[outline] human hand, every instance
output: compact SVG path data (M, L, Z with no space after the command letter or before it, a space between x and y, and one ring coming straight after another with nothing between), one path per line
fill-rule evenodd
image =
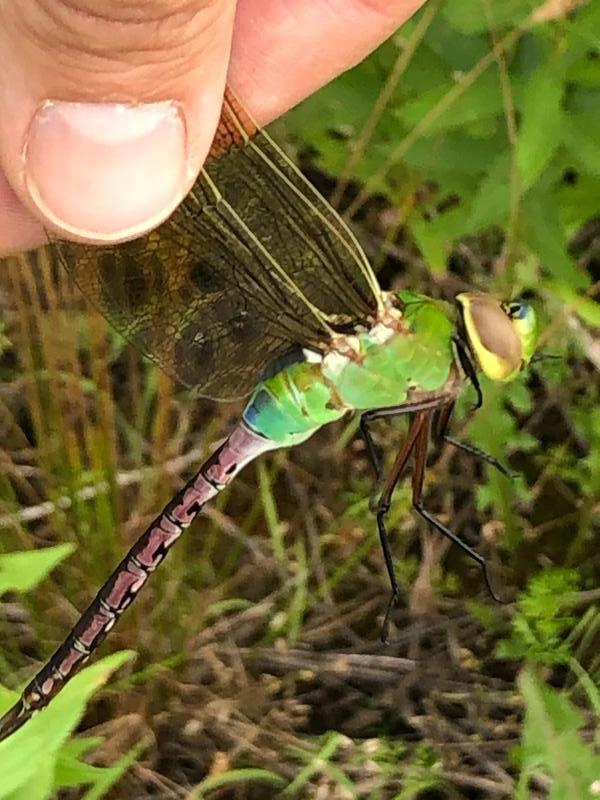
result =
M267 123L338 74L362 59L416 10L425 0L237 0L202 0L44 0L21 0L0 5L0 50L4 60L0 72L0 244L0 254L32 248L45 241L44 226L65 235L97 241L115 241L140 235L167 217L190 189L209 149L218 118L226 79L260 125Z

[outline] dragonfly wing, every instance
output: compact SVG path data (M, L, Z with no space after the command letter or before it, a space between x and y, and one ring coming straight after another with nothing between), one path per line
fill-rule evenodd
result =
M69 242L52 243L53 253L72 274L85 296L91 300L121 334L174 379L208 397L231 399L242 397L250 391L272 360L287 353L299 342L314 345L327 339L327 333L314 325L313 318L302 320L304 308L294 295L286 292L274 281L251 280L247 270L237 267L238 260L248 257L248 250L237 234L214 222L215 209L205 208L199 219L193 220L194 234L202 238L204 251L201 255L189 253L198 247L198 242L186 241L188 220L174 220L167 231L155 231L147 237L114 247L89 247ZM260 277L268 276L265 269Z
M213 157L182 204L162 226L138 240L101 247L69 242L53 242L51 252L70 272L81 289L120 332L167 373L206 396L229 400L248 394L272 360L300 345L319 349L333 332L368 319L379 302L377 283L358 244L341 220L263 132L257 131L228 94L213 149Z
M379 304L379 286L364 253L350 230L332 208L265 132L254 128L235 98L227 91L216 145L221 148L225 131L231 144L225 158L217 156L207 162L206 171L228 203L258 237L276 261L291 278L307 299L335 321L336 316L362 318Z

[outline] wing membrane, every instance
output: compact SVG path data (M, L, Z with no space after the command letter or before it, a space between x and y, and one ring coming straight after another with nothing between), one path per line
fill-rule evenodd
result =
M258 131L228 92L210 159L185 201L161 227L140 239L117 245L99 247L68 242L52 243L53 255L63 263L83 291L119 331L166 372L203 395L221 399L239 397L249 392L271 361L298 345L319 348L333 332L369 318L379 302L379 289L365 257L348 228L263 131Z

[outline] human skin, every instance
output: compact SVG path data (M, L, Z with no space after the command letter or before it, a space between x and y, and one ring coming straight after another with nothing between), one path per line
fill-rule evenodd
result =
M0 4L0 49L3 64L0 77L0 255L29 249L45 241L45 228L69 237L97 241L117 241L141 234L164 219L190 188L208 152L218 117L226 80L258 122L266 124L343 71L357 63L401 25L425 0L237 0L46 0L23 0Z

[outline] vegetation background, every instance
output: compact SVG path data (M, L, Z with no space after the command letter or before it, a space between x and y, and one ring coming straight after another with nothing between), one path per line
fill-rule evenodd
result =
M184 537L103 647L103 654L132 647L138 656L113 655L84 671L42 716L0 746L0 797L318 798L422 799L529 798L575 799L600 797L599 717L600 479L600 309L596 301L600 277L600 3L574 0L433 0L368 60L335 81L274 126L274 132L354 226L385 286L407 286L448 298L468 285L510 296L531 291L544 324L543 348L564 358L539 363L510 388L485 387L485 407L471 418L467 397L455 432L499 457L520 475L511 482L461 452L446 450L429 465L427 503L488 558L507 606L491 601L473 564L411 515L407 484L398 490L392 513L393 546L406 600L395 616L394 644L385 647L377 636L389 591L369 503L371 472L355 421L330 426L294 452L279 452L246 469ZM0 678L8 688L20 688L55 648L132 541L231 425L239 408L193 401L141 359L83 301L64 274L54 274L41 258L6 262L0 271L0 547ZM391 460L404 428L382 423L377 433ZM82 734L68 739L90 696L122 661L123 667L91 700L83 717ZM2 709L15 699L7 688L0 696Z

